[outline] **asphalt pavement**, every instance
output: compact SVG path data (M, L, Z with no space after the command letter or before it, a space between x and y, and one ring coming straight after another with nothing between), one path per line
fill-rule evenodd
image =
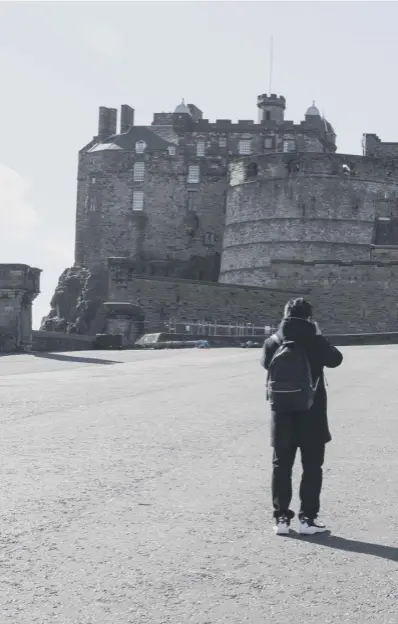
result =
M344 347L344 365L328 374L330 423L333 439L327 449L321 514L333 533L316 537L277 537L273 534L269 489L271 460L268 413L264 397L264 375L259 365L259 350L222 349L218 350L99 352L2 356L0 360L0 489L0 622L16 624L259 624L398 623L398 386L398 346ZM294 482L297 490L299 473L297 468Z

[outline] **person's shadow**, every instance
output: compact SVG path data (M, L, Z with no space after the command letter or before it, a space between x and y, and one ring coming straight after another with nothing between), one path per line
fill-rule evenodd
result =
M290 537L299 541L303 541L338 550L349 552L354 552L369 555L386 559L393 561L398 561L398 547L386 546L360 541L356 541L333 535L329 531L322 534L318 534L313 536L304 536L294 532L290 532Z

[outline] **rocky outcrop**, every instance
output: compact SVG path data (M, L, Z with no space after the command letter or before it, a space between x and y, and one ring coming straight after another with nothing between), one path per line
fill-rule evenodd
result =
M108 288L108 271L104 267L92 270L77 266L65 270L61 276L51 302L51 309L49 314L42 319L41 330L92 335L103 332L106 324L105 313L102 304L107 300Z

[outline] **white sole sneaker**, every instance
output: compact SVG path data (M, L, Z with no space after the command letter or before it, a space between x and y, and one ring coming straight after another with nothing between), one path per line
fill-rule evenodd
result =
M323 525L311 525L306 523L300 522L299 525L299 534L306 535L312 535L324 533L328 531L327 527Z
M274 531L276 535L289 535L290 531L290 526L289 526L284 523L279 523L281 524L274 525Z

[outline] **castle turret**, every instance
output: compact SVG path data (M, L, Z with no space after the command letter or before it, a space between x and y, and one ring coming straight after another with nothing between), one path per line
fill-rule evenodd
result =
M307 110L305 116L305 120L307 121L314 122L321 121L321 115L319 110L316 106L314 100L313 103Z
M286 107L286 101L284 97L273 94L262 94L257 97L257 105L259 109L259 120L260 122L274 121L279 124L284 123L284 111Z
M192 113L183 99L181 103L177 106L173 114L173 124L174 130L178 133L183 133L187 132L192 131L193 123Z

